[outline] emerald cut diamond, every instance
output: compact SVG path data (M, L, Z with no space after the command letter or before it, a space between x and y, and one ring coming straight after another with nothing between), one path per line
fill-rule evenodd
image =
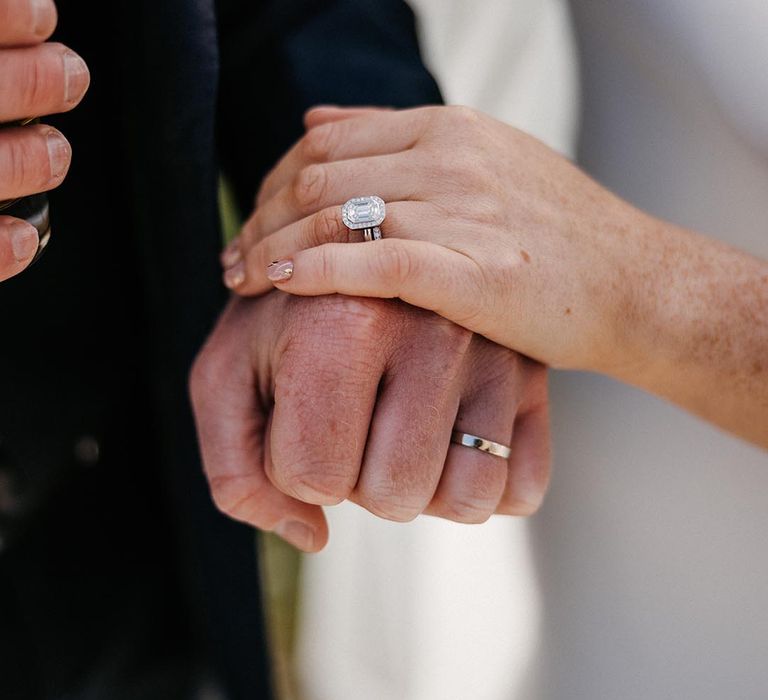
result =
M342 215L343 223L350 229L356 230L361 229L372 229L379 226L384 220L386 216L386 206L384 201L378 196L365 196L351 199L342 206Z

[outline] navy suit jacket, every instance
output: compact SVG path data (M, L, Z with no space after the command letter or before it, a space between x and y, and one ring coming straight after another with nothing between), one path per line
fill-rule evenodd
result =
M408 105L440 101L438 89L420 61L412 13L400 0L114 0L105 2L59 0L60 26L56 36L82 54L92 69L92 90L77 111L51 120L71 139L75 157L67 182L51 196L54 235L46 255L33 269L0 286L1 367L0 406L0 695L4 700L192 698L202 677L212 677L233 700L271 697L270 674L252 530L221 516L211 503L201 469L185 384L189 367L225 300L217 258L221 243L216 189L221 172L229 178L244 213L248 211L262 175L301 133L301 113L315 103Z

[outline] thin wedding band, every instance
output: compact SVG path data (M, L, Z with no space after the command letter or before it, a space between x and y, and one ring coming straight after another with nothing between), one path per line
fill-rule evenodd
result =
M454 430L451 437L452 443L482 451L506 460L511 456L511 447L477 436Z

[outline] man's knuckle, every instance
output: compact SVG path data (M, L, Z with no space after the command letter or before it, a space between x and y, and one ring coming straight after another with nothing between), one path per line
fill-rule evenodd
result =
M212 501L219 511L232 518L242 520L251 520L248 516L259 510L259 505L263 501L265 494L264 490L254 483L250 478L228 476L209 477L209 489Z
M378 517L395 522L405 523L413 521L423 510L426 505L420 500L416 501L399 495L384 491L374 491L365 495L363 499L363 506L370 512Z
M275 472L282 486L291 494L302 500L323 505L336 505L344 501L349 495L354 487L354 481L346 471L339 471L339 463L335 461L316 459L312 459L285 469L278 470L282 473Z
M452 521L467 524L480 524L486 522L490 517L493 512L495 504L482 497L474 497L471 495L466 495L459 498L451 498L441 504L441 513L443 517Z
M328 176L326 167L319 164L313 164L302 168L295 179L293 189L294 199L301 211L309 213L318 210L323 203L326 196L328 183Z

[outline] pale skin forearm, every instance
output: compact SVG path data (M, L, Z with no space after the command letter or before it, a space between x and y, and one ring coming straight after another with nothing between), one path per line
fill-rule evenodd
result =
M632 295L623 330L627 342L618 345L612 366L596 366L592 368L665 398L725 429L768 448L768 263L699 234L644 216L640 223L643 254L635 265L625 268L634 271L631 280Z

